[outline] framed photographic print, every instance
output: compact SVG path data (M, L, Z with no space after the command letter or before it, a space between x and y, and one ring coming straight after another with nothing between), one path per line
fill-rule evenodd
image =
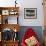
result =
M2 10L2 15L9 15L9 10Z
M24 18L27 19L36 19L37 17L37 8L24 8Z
M18 12L17 11L13 9L14 10L10 10L9 13L11 15L16 15Z

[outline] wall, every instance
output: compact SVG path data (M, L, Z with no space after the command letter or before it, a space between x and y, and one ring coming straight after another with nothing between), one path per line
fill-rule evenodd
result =
M43 26L43 11L42 0L24 0L24 2L22 2L20 10L21 10L20 13L20 18L19 19L22 26ZM37 8L37 19L24 19L24 8ZM21 17L21 21L20 19Z
M20 0L22 1L18 0L17 1L18 5L16 5L20 7L19 12L19 16L20 14L19 19L19 24L22 26L43 26L44 22L43 24L43 19L44 15L43 17L43 11L42 0ZM24 19L24 8L37 8L37 19ZM5 5L5 7L9 6L7 7L11 6L15 6L15 5L14 1L16 0L8 0L10 1L6 0L0 0L0 6L4 7ZM13 17L8 17L11 18ZM10 20L10 19L9 18L9 20Z

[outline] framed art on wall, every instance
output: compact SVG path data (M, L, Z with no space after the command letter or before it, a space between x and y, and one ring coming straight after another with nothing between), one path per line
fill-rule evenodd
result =
M27 19L36 19L37 17L37 8L24 8L24 18Z
M9 10L2 10L2 15L9 15Z

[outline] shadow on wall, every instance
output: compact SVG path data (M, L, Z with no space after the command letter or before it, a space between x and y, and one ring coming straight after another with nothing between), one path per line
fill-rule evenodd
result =
M43 31L41 26L21 26L20 29L19 33L19 37L20 43L22 39L26 30L29 28L32 28L36 33L40 42L43 43Z

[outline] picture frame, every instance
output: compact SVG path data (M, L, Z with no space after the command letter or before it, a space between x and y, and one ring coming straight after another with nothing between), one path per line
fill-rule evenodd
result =
M2 15L9 15L9 10L2 10Z
M37 8L24 8L24 19L36 19L37 17Z
M1 36L3 41L5 41L12 40L12 36L13 32L12 34L13 31L9 28L4 28L2 32L2 35Z
M11 15L17 15L18 12L14 10L10 10L9 13Z

